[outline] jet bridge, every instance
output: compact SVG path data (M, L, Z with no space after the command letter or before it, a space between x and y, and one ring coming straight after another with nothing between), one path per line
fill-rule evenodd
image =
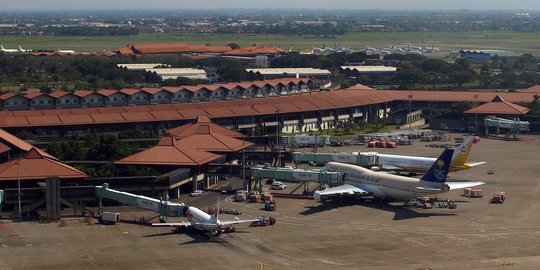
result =
M283 144L297 147L304 146L312 146L317 147L317 146L321 147L330 143L330 136L323 135L319 136L298 135L294 135L292 136L281 136L281 139Z
M323 165L329 162L338 162L352 164L365 167L374 166L378 164L378 152L366 152L344 153L325 153L303 152L293 152L292 156L293 162L298 164L312 162L318 165Z
M255 178L255 189L261 186L261 179L273 179L294 182L301 182L305 184L311 182L323 185L335 186L343 184L343 173L337 172L326 171L323 169L313 169L309 170L297 169L289 167L279 167L261 166L251 167L251 175L254 180ZM306 192L307 190L307 185L303 185ZM296 192L296 189L291 192Z
M514 140L518 140L520 132L526 132L530 130L530 123L527 121L521 121L517 118L512 120L508 119L491 117L487 117L484 119L484 123L486 134L486 136L489 136L490 130L494 128L496 130L496 134L499 135L502 129L508 131L504 135L505 139L508 140L511 138Z
M2 207L4 199L4 191L2 190L0 190L0 214L2 210Z
M171 202L153 198L129 193L115 190L109 188L107 182L101 186L95 186L95 193L99 200L99 210L101 215L102 203L103 198L113 200L126 205L134 206L153 211L160 214L161 216L174 217L181 217L185 215L184 209L187 207L182 203L173 203Z

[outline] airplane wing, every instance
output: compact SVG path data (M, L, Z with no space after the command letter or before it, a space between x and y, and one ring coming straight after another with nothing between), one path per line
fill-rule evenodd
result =
M438 188L426 187L416 187L416 189L424 191L440 191L442 190Z
M473 187L485 184L484 182L446 182L445 184L449 186L451 190L465 188Z
M467 163L465 164L471 167L473 167L481 165L486 163L488 162L476 162L472 163Z
M366 195L370 193L366 191L355 186L349 184L345 184L340 186L329 188L328 189L315 191L314 195L314 199L316 200L320 200L322 196L342 195L346 194L353 195L355 194Z
M150 225L155 226L187 226L185 227L190 226L192 226L193 225L189 222L181 222L177 223L153 223Z
M223 225L230 225L244 223L258 221L260 221L260 219L251 219L249 220L238 220L224 221L220 221L220 224Z
M389 171L400 171L404 169L402 167L387 165L383 165L382 168L382 170Z

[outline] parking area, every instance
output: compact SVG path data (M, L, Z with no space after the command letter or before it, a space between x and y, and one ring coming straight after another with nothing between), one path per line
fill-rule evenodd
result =
M440 208L427 209L404 207L398 203L382 204L366 203L350 200L321 204L308 198L276 198L277 208L276 212L264 212L262 203L237 203L217 191L206 191L201 197L190 197L182 193L180 200L203 209L221 197L222 207L243 209L241 219L270 214L278 220L274 226L258 227L238 224L236 233L222 235L217 239L208 239L199 233L177 233L169 228L145 226L125 222L114 225L89 225L81 219L67 219L64 225L49 223L0 221L0 269L217 269L285 269L532 269L537 269L540 264L540 204L540 136L523 136L523 141L507 141L484 139L473 145L469 160L488 162L481 166L451 174L449 181L470 180L487 182L482 188L485 197L471 198L462 196L463 190L450 192L441 196L455 201L458 207L454 209ZM376 151L385 153L437 157L442 149L424 146L434 142L415 142L415 144L391 149L369 149L364 146L348 145L341 147L325 147L324 151ZM130 207L116 207L107 210L118 211L126 219L156 215ZM503 204L489 204L490 194L503 190L508 198ZM222 220L234 219L234 215L221 215ZM293 189L294 184L287 187L286 191Z

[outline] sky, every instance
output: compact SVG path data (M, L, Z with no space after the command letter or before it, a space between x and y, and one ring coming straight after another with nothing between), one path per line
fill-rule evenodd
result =
M414 10L419 9L430 10L435 9L439 10L444 9L503 10L522 10L527 11L540 10L540 0L534 0L411 0L386 0L382 1L366 0L273 0L269 1L253 0L46 0L19 0L15 1L7 0L0 0L0 4L3 10L67 10L109 9L113 10L122 9L196 9L247 8L292 8L297 9L301 8L312 9L403 9Z

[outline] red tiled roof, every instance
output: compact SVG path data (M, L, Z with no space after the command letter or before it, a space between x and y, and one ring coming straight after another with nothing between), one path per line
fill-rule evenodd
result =
M463 113L472 114L494 114L515 115L522 115L528 113L529 109L519 105L509 102L505 101L501 96L497 95L496 97L491 100L491 102L487 103L481 105L466 111Z
M75 91L73 94L80 97L85 97L93 93L95 93L94 91L84 90L77 90L79 91Z
M36 92L32 91L33 92L29 92L22 97L24 97L30 100L40 96L44 95L44 94L40 92Z
M7 151L11 150L11 148L3 143L0 142L0 154L3 153L7 152Z
M348 88L350 90L376 90L372 88L359 83L355 85Z
M42 110L26 110L24 111L13 111L13 116L39 116L43 115L41 111Z
M172 44L138 44L129 46L132 52L145 54L146 53L154 54L169 53L188 53L192 52L199 53L224 53L233 49L229 46L223 46L201 45L191 45L184 43L176 43ZM121 51L128 52L125 49Z
M131 89L121 89L120 92L121 92L129 96L130 96L142 91L141 89L133 89L129 88Z
M162 87L162 89L166 90L171 93L176 93L182 90L184 88L180 87L173 87L165 86L167 87Z
M24 158L13 160L0 164L0 181L13 180L21 179L22 180L40 180L49 177L57 177L61 179L83 178L87 178L88 176L82 172L72 167L62 163L57 160L49 158L35 148L33 147L25 154Z
M188 166L198 166L206 164L219 158L220 155L215 154L195 149L184 144L174 137L163 137L156 146L132 155L115 162L115 164L130 164L153 165L165 165Z
M535 85L531 87L520 91L520 92L527 93L540 93L540 85Z
M121 114L126 121L133 122L139 122L152 121L155 119L154 118L150 113L146 112L130 112L128 113L123 113Z
M118 53L124 55L130 55L134 54L134 53L130 47L122 47L118 49Z
M165 89L161 88L151 87L145 87L147 88L142 88L141 90L147 93L152 94L152 95L157 93Z
M513 92L484 92L462 91L444 91L410 90L378 90L376 91L357 91L360 92L369 92L382 94L387 97L393 100L406 101L412 100L413 101L429 101L458 102L462 101L473 102L490 102L495 96L499 95L507 101L512 102L531 102L533 98L533 93ZM338 93L342 91L334 91Z
M54 98L59 98L69 94L73 94L72 93L63 91L52 91L52 92L48 94L50 96Z
M235 152L249 147L254 144L247 142L218 133L214 132L210 126L211 125L199 125L193 134L187 137L182 138L179 142L180 143L196 149L211 152Z
M223 54L230 55L245 55L266 54L276 54L282 52L284 52L284 50L274 46L275 45L266 45L266 46L258 44L254 44L251 46L237 49L226 52Z
M180 126L168 130L168 133L175 136L179 138L183 138L191 136L197 133L197 132L201 126L206 126L212 129L213 132L222 134L229 137L233 137L240 138L244 136L242 133L232 130L223 127L213 123L209 117L205 115L199 115L195 123Z
M118 93L120 91L109 89L102 89L95 92L99 94L107 97L114 94Z
M96 114L90 114L90 115L94 120L95 122L102 123L120 123L125 122L125 120L120 113L100 113Z
M6 92L8 93L5 93L1 95L0 96L0 100L6 100L11 98L17 95L15 94L10 92Z
M26 117L27 120L30 125L40 126L44 126L61 125L62 123L57 115L49 115L45 116L30 116Z
M155 121L162 121L166 112L171 112L176 118L179 113L180 117L172 120L187 120L194 119L200 115L208 115L220 118L256 115L274 115L277 110L284 112L291 112L314 111L330 109L337 109L396 101L418 101L435 102L439 101L448 102L470 101L483 103L491 100L498 94L508 102L519 102L528 103L533 100L534 93L515 92L511 93L489 92L440 91L370 90L338 90L329 92L314 92L296 95L246 99L242 99L192 103L128 106L94 108L60 109L56 110L74 115L74 118L64 118L72 120L78 117L92 120L91 124L125 123L130 122L120 115L125 112L149 112L152 118L145 118L144 122ZM6 112L0 111L0 127L24 127L43 126L29 123L27 117L32 116L38 117L48 115L54 115L48 110L27 110ZM61 123L54 126L74 125L74 121L63 121L64 117L60 117ZM159 117L151 112L160 111ZM42 123L37 119L32 119L36 123ZM256 109L251 109L252 104ZM291 111L296 107L297 111ZM216 109L221 107L226 109Z
M27 152L34 148L35 148L35 147L26 142L27 141L22 140L7 132L2 129L0 129L0 140L9 147L13 148L17 148L23 151ZM36 148L39 153L44 156L52 159L56 160L58 159L41 150Z

